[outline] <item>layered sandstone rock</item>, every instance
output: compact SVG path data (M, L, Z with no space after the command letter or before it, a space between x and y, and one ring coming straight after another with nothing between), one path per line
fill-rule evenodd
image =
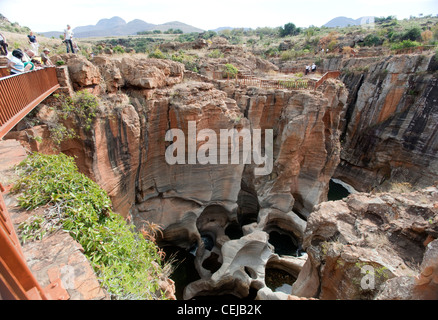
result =
M390 182L409 182L412 186L426 187L438 180L438 135L436 134L438 119L437 115L438 83L434 74L437 70L437 63L433 54L425 55L399 55L383 59L376 57L370 58L329 61L330 67L345 70L342 80L348 87L350 92L342 139L343 148L341 156L342 160L335 176L362 191L368 191L374 188L381 188Z
M436 289L436 270L438 263L436 256L436 241L430 242L438 237L438 190L435 186L409 194L387 193L372 195L358 193L340 201L321 203L309 217L303 244L309 257L293 287L292 294L299 296L316 297L323 299L385 299L433 297Z
M339 128L344 114L347 91L337 81L329 81L320 91L312 92L294 92L282 90L266 90L251 88L236 91L233 96L241 107L254 127L259 127L263 129L270 128L274 129L274 167L270 176L259 177L252 182L260 200L261 207L271 210L279 210L285 213L294 210L306 217L313 210L313 206L327 199L328 183L340 160Z
M330 81L318 91L312 92L229 87L227 93L213 84L188 80L183 83L184 67L174 61L124 57L95 57L91 62L79 57L63 55L72 87L100 91L99 112L90 130L75 128L80 138L62 142L61 152L76 156L79 169L98 182L111 196L115 210L132 221L140 229L156 223L164 229L159 241L162 246L173 245L196 253L195 264L201 279L187 288L185 297L231 293L244 298L251 292L261 290L259 298L269 296L284 299L288 296L270 289L265 284L265 268L282 270L296 279L306 258L280 257L270 239L276 235L286 236L293 247L293 255L300 256L306 221L301 217L308 215L312 207L325 199L329 180L339 160L339 127L348 94L338 81ZM187 164L170 165L165 158L166 149L172 144L165 137L169 129L179 129L184 133L187 144L184 148L188 158L188 133L190 121L196 125L196 134L208 128L220 137L220 129L237 130L273 129L273 169L268 175L258 176L254 175L256 164ZM194 148L198 150L206 141L199 140ZM262 153L266 151L262 138Z

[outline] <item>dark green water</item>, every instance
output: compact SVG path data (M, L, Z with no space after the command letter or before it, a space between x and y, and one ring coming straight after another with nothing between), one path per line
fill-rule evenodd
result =
M269 238L268 242L273 245L275 249L274 252L279 255L283 255L298 256L300 255L298 248L298 247L294 242L289 235L284 234L280 234L280 233L276 231L273 231L269 233Z
M348 190L343 186L341 184L337 183L332 180L330 180L329 185L328 197L328 201L332 201L341 200L346 197L350 194Z
M166 252L166 260L172 257L175 261L174 265L176 267L170 277L175 283L175 287L176 291L175 295L178 300L182 300L185 287L190 283L199 279L201 279L195 267L194 262L194 256L190 252L180 248L176 247L167 247L162 249Z

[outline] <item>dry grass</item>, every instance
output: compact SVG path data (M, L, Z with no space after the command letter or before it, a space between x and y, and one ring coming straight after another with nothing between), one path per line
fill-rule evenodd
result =
M27 35L15 33L8 32L4 32L5 37L6 36L9 47L9 51L18 48L22 49L26 49L30 48ZM65 47L62 43L60 39L52 39L37 35L37 39L40 44L40 52L44 47L48 47L52 52L56 52L61 47L65 52Z
M413 190L413 188L411 184L407 182L393 182L391 184L389 192L401 193L405 193L412 192Z

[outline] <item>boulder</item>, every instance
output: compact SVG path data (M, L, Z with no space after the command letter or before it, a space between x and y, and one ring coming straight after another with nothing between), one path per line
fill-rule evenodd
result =
M435 250L436 241L430 243L426 251L425 240L438 237L437 209L433 205L438 199L438 189L434 187L408 194L386 193L374 195L355 193L344 200L321 203L309 217L304 237L303 247L310 256L292 289L292 294L299 296L316 297L322 299L374 299L378 297L385 299L398 294L405 297L414 297L416 289L426 296L435 289L434 272L436 267ZM419 275L419 280L412 280ZM424 261L419 270L418 265ZM426 286L420 290L421 284Z

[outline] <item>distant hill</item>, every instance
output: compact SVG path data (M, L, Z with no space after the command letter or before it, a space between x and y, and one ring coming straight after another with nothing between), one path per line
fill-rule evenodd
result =
M170 29L175 29L173 30L179 29L183 31L185 33L198 32L200 33L205 31L203 30L181 22L175 21L171 21L173 22L168 22L160 25L156 25L152 28L148 30L155 30L166 31Z
M360 25L363 23L367 23L367 21L371 19L371 21L373 17L359 17L361 18L355 19L341 16L335 18L331 20L325 24L323 26L331 28L338 27L344 27L356 25Z
M133 20L127 23L121 18L117 16L109 19L100 19L96 25L79 26L73 28L74 36L77 38L98 37L136 35L137 32L146 31L159 30L164 32L170 29L181 29L184 33L195 32L203 32L204 30L176 21L166 23L157 25L145 22L145 21L138 19ZM64 33L56 30L49 32L43 32L42 34L47 37L53 37L57 38Z

